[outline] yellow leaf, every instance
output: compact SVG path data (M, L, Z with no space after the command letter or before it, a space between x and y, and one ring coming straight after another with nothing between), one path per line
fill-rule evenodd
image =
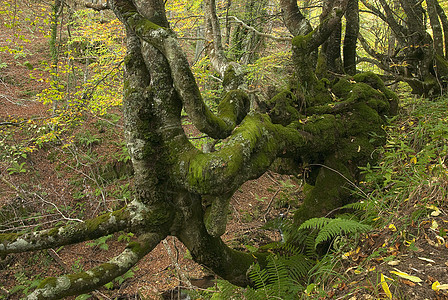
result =
M433 205L430 205L426 207L434 211L431 212L431 216L434 216L435 217L440 215L441 213L441 212L438 207L437 207Z
M438 227L438 223L434 220L432 220L432 223L430 228L434 230L436 230Z
M410 161L410 163L416 164L417 162L417 158L414 156L413 156Z
M434 291L438 291L439 290L438 286L439 288L440 284L438 281L436 281L432 284L432 288Z
M392 295L389 288L387 283L386 283L384 275L381 272L381 285L385 293L389 299L392 299Z
M420 277L410 275L406 273L402 272L398 270L399 271L391 271L389 272L399 276L400 277L417 283L422 282L422 279L418 278Z
M391 223L392 224L389 224L388 228L392 231L397 231L397 229L395 225Z

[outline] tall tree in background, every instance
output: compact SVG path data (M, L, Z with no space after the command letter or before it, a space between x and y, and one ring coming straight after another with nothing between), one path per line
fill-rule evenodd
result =
M395 51L381 53L372 47L365 36L360 36L360 40L365 50L373 59L366 60L372 62L385 71L387 75L392 75L395 79L407 82L411 87L414 93L419 95L436 96L444 93L447 86L448 65L446 49L447 44L448 22L445 12L437 0L430 0L426 2L426 9L423 8L423 2L414 0L403 0L391 7L390 3L384 0L379 0L378 5L362 0L363 4L375 15L381 19L392 30L394 42L396 40ZM432 35L427 31L429 26L432 30ZM400 17L401 12L405 17Z
M297 225L309 218L325 214L349 200L347 185L360 179L358 167L374 160L374 148L384 143L382 126L386 116L394 112L397 99L374 73L358 74L349 78L334 79L318 78L315 72L318 62L316 54L322 44L328 42L328 46L341 41L331 39L334 29L338 27L349 3L347 0L332 0L317 27L313 29L298 8L296 1L280 0L286 26L294 37L291 42L294 70L288 87L267 101L265 111L249 111L249 99L244 90L244 73L241 65L231 61L223 50L214 0L204 1L209 33L213 38L213 66L222 75L225 92L215 115L205 104L186 57L166 17L164 0L111 0L108 5L126 27L128 52L125 62L124 103L125 134L135 173L134 200L126 207L82 222L29 233L0 234L0 255L57 247L93 239L119 231L132 232L136 237L119 256L88 271L45 279L28 299L57 299L90 291L125 273L167 236L176 236L189 250L194 260L235 284L243 286L252 283L246 274L254 262L265 264L266 254L257 252L249 254L231 249L219 238L225 231L230 196L245 182L258 177L271 167L288 173L311 169L307 181L309 189L301 209L294 215ZM196 128L210 137L223 140L223 146L215 152L203 153L190 143L181 125L181 112L183 108ZM354 67L347 61L347 70Z

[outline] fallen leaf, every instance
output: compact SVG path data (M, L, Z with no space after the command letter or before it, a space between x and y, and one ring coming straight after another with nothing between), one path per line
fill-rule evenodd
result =
M448 284L441 284L437 281L435 281L432 285L432 289L435 291L444 290L448 290Z
M383 274L381 272L381 285L385 293L389 299L392 299L392 295L388 286L387 281L386 283L385 278Z
M439 225L438 224L435 220L432 220L431 227L430 228L434 230L436 230L437 229Z
M392 224L389 224L388 228L392 231L397 231L397 229L395 225L391 223Z
M436 238L439 244L441 245L445 244L445 239L442 237L437 235Z
M401 262L398 260L392 260L394 261L390 261L389 260L388 265L395 266L399 264Z
M435 262L434 260L422 257L418 257L418 259L428 262L432 263L436 263Z
M422 278L421 280L419 277L407 274L407 273L400 271L396 269L398 271L388 271L391 273L396 275L400 277L411 281L417 283L422 282Z
M416 284L409 280L406 280L402 279L401 282L409 286L414 287Z
M440 215L441 213L441 212L438 207L437 207L433 205L430 205L426 207L434 211L431 212L431 216L434 216L435 217Z

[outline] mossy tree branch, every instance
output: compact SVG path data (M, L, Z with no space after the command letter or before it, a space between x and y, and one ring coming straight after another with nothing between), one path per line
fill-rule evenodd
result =
M93 268L89 271L66 275L61 276L57 278L52 277L48 278L41 282L37 289L26 298L30 300L40 300L61 299L64 297L86 293L96 289L111 281L115 278L124 274L128 271L143 257L154 249L157 245L166 236L159 233L147 233L139 237L137 241L129 243L125 250L119 255L113 258L108 262Z
M11 253L18 253L53 248L82 242L94 239L121 231L140 233L144 227L146 230L167 229L163 225L168 222L170 218L169 214L164 213L159 209L154 208L150 209L134 201L132 204L119 210L101 215L95 218L87 220L81 223L77 223L29 233L16 233L0 234L0 256L4 256Z

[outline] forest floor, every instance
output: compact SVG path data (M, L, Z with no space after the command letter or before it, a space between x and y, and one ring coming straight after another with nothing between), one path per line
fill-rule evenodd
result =
M119 109L102 117L85 113L77 126L73 127L74 147L62 150L62 143L50 142L30 153L15 166L5 160L0 163L0 232L8 232L13 228L24 230L31 228L43 228L78 218L85 219L123 204L129 200L132 180L128 173L126 155L122 153L122 127ZM410 198L407 203L390 212L390 225L367 233L352 250L337 258L339 262L333 272L334 276L319 293L310 289L308 299L448 299L447 290L434 291L433 283L448 284L448 242L438 233L448 227L448 209L445 199L440 199L445 205L428 211L426 216L418 222L406 225L409 238L398 235L396 228L400 228L402 216L415 214L420 199ZM267 221L290 217L301 201L301 178L280 175L268 172L258 179L246 183L232 196L229 222L223 240L239 250L281 240L280 232L261 228ZM178 299L176 292L179 286L200 291L215 284L215 276L191 260L188 252L179 241L170 237L159 245L124 278L116 280L113 284L92 293L90 299ZM45 127L51 118L50 107L36 101L34 96L47 86L30 78L25 61L37 66L48 53L46 40L37 38L32 41L34 55L17 59L0 52L0 62L6 62L8 66L0 69L0 138L10 147L2 149L14 153L10 146L17 145L17 149L26 149L31 139L37 136L36 130ZM131 235L117 234L106 239L32 253L10 255L0 262L0 299L19 299L23 292L31 291L38 281L46 277L89 269L120 253ZM185 121L185 130L190 137L198 135L193 126ZM6 41L9 32L0 32L0 41ZM434 189L446 189L448 185L445 181ZM435 190L427 190L428 197Z

